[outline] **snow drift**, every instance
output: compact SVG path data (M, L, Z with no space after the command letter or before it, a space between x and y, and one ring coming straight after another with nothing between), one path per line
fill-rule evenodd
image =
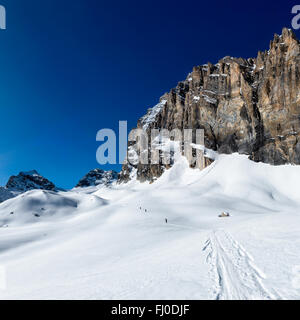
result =
M0 229L0 261L7 271L7 289L0 291L1 299L287 299L297 299L300 295L297 285L295 269L300 265L299 247L300 243L300 201L298 193L300 185L300 167L288 165L278 167L249 161L245 155L220 155L213 164L202 171L191 169L183 156L153 184L132 181L127 184L89 188L89 192L79 189L55 194L51 192L33 191L0 204L0 222L8 227ZM223 211L231 213L227 219L217 217ZM42 213L40 217L33 216L35 212Z
M18 225L20 226L29 223L34 223L47 220L51 217L53 222L59 222L58 219L70 215L78 213L83 209L90 209L94 207L99 207L107 202L104 200L96 196L90 196L90 197L83 195L78 196L76 193L61 192L57 193L52 191L38 190L33 190L20 195L15 198L10 199L0 204L0 226L14 226Z

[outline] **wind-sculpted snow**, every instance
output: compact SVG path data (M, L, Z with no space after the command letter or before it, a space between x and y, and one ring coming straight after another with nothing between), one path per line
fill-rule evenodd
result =
M50 191L40 190L33 190L20 195L15 198L6 201L0 204L0 226L5 227L18 226L26 224L48 221L57 222L59 218L62 218L69 215L74 215L84 209L88 210L94 207L100 207L106 203L104 200L96 196L88 196L88 195L63 192L58 193Z
M57 192L31 191L0 204L0 259L2 267L6 267L7 279L7 289L0 291L0 299L300 299L296 271L300 264L299 248L300 244L300 201L299 197L300 179L300 167L288 165L278 167L249 161L245 155L218 155L212 165L203 170L190 169L186 159L182 157L154 183L150 184L131 179L130 183L105 187L78 188L70 192ZM221 212L230 212L230 217L218 218Z

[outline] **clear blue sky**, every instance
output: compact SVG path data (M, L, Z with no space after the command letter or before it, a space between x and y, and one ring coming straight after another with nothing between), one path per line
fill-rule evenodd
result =
M95 139L97 131L102 128L117 128L119 120L128 120L129 128L136 125L137 120L147 109L156 103L161 95L171 89L191 71L193 66L210 62L214 63L224 56L255 57L258 49L266 50L274 34L281 32L282 27L291 25L291 9L295 2L283 1L193 1L189 0L181 1L148 1L56 0L0 0L7 10L7 31L0 31L0 185L4 185L9 176L23 170L35 169L59 186L67 188L74 186L81 177L91 169L98 167L95 156L98 144ZM120 170L119 165L113 169ZM113 168L108 166L103 169Z

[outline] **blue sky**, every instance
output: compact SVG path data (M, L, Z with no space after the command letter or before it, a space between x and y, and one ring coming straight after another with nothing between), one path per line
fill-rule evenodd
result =
M150 107L157 103L160 96L171 89L191 71L193 66L210 62L215 63L224 56L255 57L258 50L266 50L274 33L280 33L283 26L291 27L291 9L294 3L287 1L266 2L260 1L163 1L158 1L46 0L0 0L0 4L5 6L7 11L7 31L0 30L0 185L4 185L10 175L26 170L35 169L59 186L67 188L73 187L81 177L91 169L99 166L96 161L96 151L99 145L95 138L98 130L104 128L118 129L118 120L127 120L129 128L134 127L138 119ZM105 166L101 168L119 170L120 166Z

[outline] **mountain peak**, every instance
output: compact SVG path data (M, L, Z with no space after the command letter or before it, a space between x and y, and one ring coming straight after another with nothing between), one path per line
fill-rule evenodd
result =
M17 176L11 176L6 186L8 190L25 192L31 190L37 189L48 190L52 190L52 191L56 190L56 188L54 184L47 179L42 176L35 170L31 170L31 171L20 172Z
M20 175L31 176L40 176L40 174L35 170L32 170L28 171L24 171L20 172Z
M270 44L270 51L258 52L257 58L237 58L226 56L216 64L209 63L194 67L192 71L184 81L180 81L177 86L164 96L164 105L159 104L153 108L143 117L138 122L137 127L147 129L148 141L151 141L151 133L149 129L156 128L172 130L197 129L204 129L205 148L227 154L236 153L247 154L251 160L275 165L290 164L300 164L300 74L299 70L300 52L300 43L291 29L283 28L282 35L275 35ZM138 145L132 144L128 146L127 159L120 174L120 182L126 182L135 177L140 181L156 181L171 164L164 164L170 159L164 159L164 155L160 154L159 163L139 164L137 155L139 151ZM186 155L191 167L202 168L209 165L211 161L206 158L202 161L196 161L194 156ZM149 156L153 146L149 145Z
M105 171L101 169L97 168L92 170L83 177L76 186L77 187L86 187L102 185L108 186L118 179L118 174L117 172L112 170L108 171Z
M283 39L286 39L291 38L295 40L297 40L297 38L293 30L285 27L282 30L282 35Z
M270 50L272 50L272 48L277 48L279 45L279 47L283 45L289 46L293 44L298 44L299 42L293 30L287 28L283 28L282 31L281 35L279 35L275 33L274 36L273 40L271 40L270 45Z

